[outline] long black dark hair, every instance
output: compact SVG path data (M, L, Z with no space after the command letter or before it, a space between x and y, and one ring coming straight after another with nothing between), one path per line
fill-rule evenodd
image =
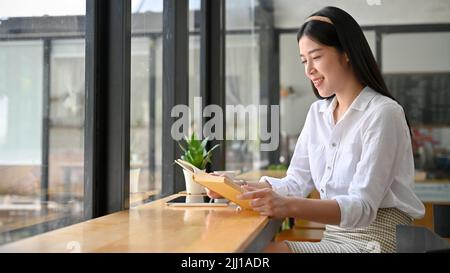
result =
M343 10L336 7L328 6L314 13L310 16L319 16L326 17L331 20L332 24L319 20L309 20L303 24L297 33L297 44L302 36L306 36L318 43L336 48L340 52L346 54L357 78L360 83L371 88L375 91L398 102L389 91L367 41L359 24L355 21L353 17ZM327 98L322 98L312 82L311 83L314 93L319 99L328 99L334 97L334 95ZM405 117L411 134L411 130L408 119Z

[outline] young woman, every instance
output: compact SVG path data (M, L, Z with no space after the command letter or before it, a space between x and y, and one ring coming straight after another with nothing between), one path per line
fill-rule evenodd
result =
M301 61L304 65L306 76L311 80L314 92L321 100L312 104L307 115L305 125L299 137L286 177L282 179L262 177L260 182L246 186L249 191L240 197L250 199L254 210L264 215L278 218L293 217L327 224L322 241L317 243L288 241L271 244L266 251L304 252L396 252L396 225L409 225L411 221L424 215L424 206L413 192L414 170L410 130L403 110L388 91L368 44L359 25L347 12L335 7L326 7L311 15L300 28L297 35ZM306 198L315 187L321 195L321 201Z

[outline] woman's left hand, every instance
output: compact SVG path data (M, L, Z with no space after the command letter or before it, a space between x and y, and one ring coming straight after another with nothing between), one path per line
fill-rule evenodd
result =
M271 188L267 188L259 189L254 187L248 186L244 186L242 187L248 191L241 195L239 199L251 199L250 203L253 209L258 212L262 215L277 218L283 218L290 217L289 212L289 199L278 194L274 192Z

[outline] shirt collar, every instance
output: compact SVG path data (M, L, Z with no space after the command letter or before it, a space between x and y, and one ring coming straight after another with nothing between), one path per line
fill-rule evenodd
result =
M364 111L371 100L375 97L376 93L375 91L368 86L366 86L355 99L352 103L349 108L354 109L360 111ZM335 96L331 99L325 100L323 104L322 103L319 109L319 112L331 112L335 109L337 102L336 96Z
M350 108L360 111L364 111L367 107L367 106L377 93L373 89L368 86L366 86L355 99L351 105Z
M333 102L336 98L335 96L331 99L323 99L319 109L319 112L323 112L327 111L328 107L329 109L332 104L333 106Z

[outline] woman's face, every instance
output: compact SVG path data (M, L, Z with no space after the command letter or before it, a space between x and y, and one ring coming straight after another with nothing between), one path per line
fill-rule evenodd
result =
M345 54L340 52L335 48L318 43L306 36L302 36L299 41L299 46L301 62L304 64L306 76L311 80L321 96L324 97L328 97L343 89L352 73L348 60Z

